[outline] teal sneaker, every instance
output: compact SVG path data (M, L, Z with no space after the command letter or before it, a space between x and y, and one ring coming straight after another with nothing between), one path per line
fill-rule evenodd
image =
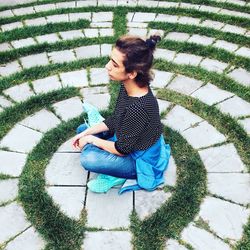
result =
M93 192L98 193L105 193L115 186L125 184L123 183L127 180L123 178L119 178L107 175L101 174L99 174L96 179L90 180L87 184L88 188Z
M90 104L86 102L83 103L83 108L86 113L87 113L88 119L88 125L91 127L97 124L102 122L104 119L99 112L97 108Z

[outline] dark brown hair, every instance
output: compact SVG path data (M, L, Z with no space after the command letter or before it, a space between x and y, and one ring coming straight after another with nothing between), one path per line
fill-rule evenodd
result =
M123 62L126 72L129 73L136 71L137 75L135 79L136 82L139 87L143 87L148 85L152 79L152 74L151 69L153 61L153 53L156 47L157 42L161 40L160 36L156 35L150 36L150 38L145 41L139 37L130 35L126 35L119 38L116 42L115 46L121 53L125 54L125 58Z

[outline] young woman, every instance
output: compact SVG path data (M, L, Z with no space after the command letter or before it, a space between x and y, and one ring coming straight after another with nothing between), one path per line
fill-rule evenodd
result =
M81 164L87 170L92 172L99 173L96 179L89 181L87 185L91 191L100 193L107 192L112 186L123 184L126 179L135 179L137 184L121 189L120 193L130 190L145 189L150 191L155 189L159 184L163 183L163 173L167 166L170 155L170 147L164 143L159 113L158 103L151 90L149 84L152 79L151 70L153 59L153 53L160 37L155 35L145 41L138 37L126 35L117 40L114 48L111 53L110 59L106 66L110 79L121 82L120 90L113 115L102 122L94 126L89 128L84 124L80 125L77 130L77 134L74 138L72 143L74 147L82 150L81 155Z

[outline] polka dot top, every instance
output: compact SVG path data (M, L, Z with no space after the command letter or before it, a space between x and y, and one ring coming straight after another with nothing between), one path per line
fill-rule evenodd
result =
M109 129L112 134L115 133L117 138L115 145L116 150L122 154L128 154L134 151L141 150L146 150L151 146L158 140L162 133L162 125L160 121L159 110L158 104L156 99L153 94L150 88L147 94L141 97L129 97L123 84L121 84L119 95L117 100L115 110L112 116L108 117L104 122Z

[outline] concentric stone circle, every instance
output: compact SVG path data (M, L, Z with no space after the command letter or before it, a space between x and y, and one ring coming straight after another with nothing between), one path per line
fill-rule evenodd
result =
M250 4L240 0L229 0L222 3L213 1L208 5L198 3L136 0L82 1L39 3L22 0L24 5L2 7L0 11L0 55L3 59L0 68L0 125L2 129L0 143L0 249L42 249L46 247L59 247L60 234L52 236L50 227L42 224L37 216L41 211L35 211L42 203L39 197L59 214L59 220L69 225L61 234L70 237L74 232L69 229L79 225L79 237L70 245L65 244L73 249L153 249L162 246L166 249L212 249L231 249L240 245L247 248L250 244L245 238L244 225L249 228L250 202L249 154L250 114L249 94L250 81L249 64L250 50L249 45L249 32ZM141 239L150 237L150 232L140 231L138 236L134 228L138 225L152 227L152 232L158 228L150 222L173 203L181 185L182 175L181 155L172 155L165 175L166 183L155 191L150 193L142 191L117 196L118 188L113 188L108 194L99 195L89 192L86 187L87 180L95 176L82 169L79 162L79 152L73 151L70 145L73 130L83 117L81 99L87 100L106 112L113 101L116 87L110 85L104 66L116 37L121 31L146 37L158 31L163 37L162 44L155 54L156 63L154 69L155 78L151 85L158 98L163 123L170 135L179 134L192 149L192 154L206 173L207 183L206 194L202 188L205 181L201 179L199 209L184 226L179 225L175 231L158 233L164 237L164 242L156 243L155 247L145 246ZM60 136L66 140L60 140L47 151L43 147L48 139ZM70 28L69 23L76 27L81 20L86 20L84 28ZM39 27L52 26L52 32L44 31ZM218 115L230 124L223 127ZM39 148L45 159L37 159ZM42 195L29 189L36 186ZM137 223L129 216L136 212ZM40 172L35 168L36 164L45 170ZM199 13L205 14L205 19L200 17ZM29 209L29 201L35 202ZM45 102L39 107L43 97ZM42 221L47 214L42 214ZM241 25L242 19L246 25ZM169 25L170 30L163 25Z

